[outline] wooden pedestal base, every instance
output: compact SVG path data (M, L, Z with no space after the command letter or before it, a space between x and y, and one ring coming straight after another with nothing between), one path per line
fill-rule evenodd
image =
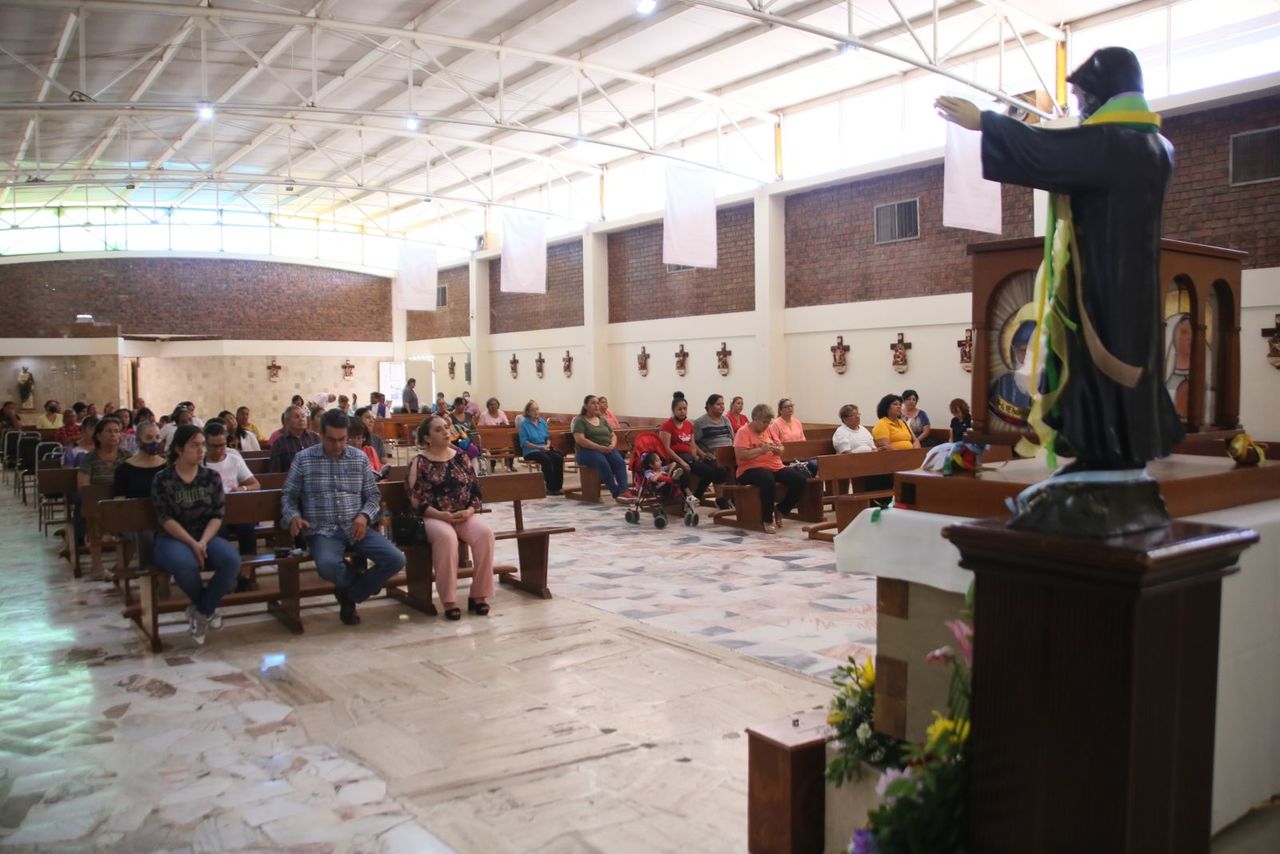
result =
M997 519L946 528L943 534L961 550L963 566L975 571L975 649L972 712L972 782L973 850L987 852L1092 852L1208 852L1210 832L1221 578L1234 571L1239 554L1258 539L1256 532L1176 521L1166 529L1099 541L1009 530Z

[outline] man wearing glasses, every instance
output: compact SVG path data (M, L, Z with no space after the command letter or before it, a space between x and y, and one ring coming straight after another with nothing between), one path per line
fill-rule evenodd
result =
M302 450L294 457L282 494L283 511L282 524L293 537L306 536L319 576L334 584L342 622L348 626L360 623L355 606L375 593L405 565L404 554L383 536L368 527L380 509L380 493L366 454L347 445L349 416L334 409L323 414L321 443ZM347 549L357 552L356 565L349 567L342 558ZM364 571L370 558L375 565Z

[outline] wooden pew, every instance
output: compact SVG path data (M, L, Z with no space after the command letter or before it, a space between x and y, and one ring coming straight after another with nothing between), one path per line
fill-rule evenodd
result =
M269 457L260 456L258 457L246 457L244 461L250 472L256 476L268 472L268 466L270 461Z
M602 484L599 473L592 466L578 466L579 487L575 489L565 489L563 496L588 503L600 503ZM624 427L613 431L618 440L616 450L623 454L624 458L628 457L636 437L641 434L655 432L655 427L644 426L640 427ZM567 460L575 459L576 449L572 434L566 430L563 434L551 434L552 445L564 453Z
M531 473L488 478L481 484L485 503L513 502L515 513L514 530L496 532L497 540L517 539L518 566L494 566L500 581L544 598L552 598L547 583L550 535L574 531L572 527L525 528L521 501L545 498L545 485L540 475ZM301 599L332 594L334 587L302 564L311 560L309 555L281 557L265 554L242 558L242 565L258 570L275 567L275 574L263 576L258 590L226 594L220 604L226 606L263 603L294 634L302 634ZM150 566L134 571L127 565L127 552L123 542L117 546L118 563L117 578L124 586L126 605L122 615L131 620L154 652L162 651L159 616L163 613L182 613L189 603L184 595L162 596L168 576ZM432 616L438 613L431 593L434 580L429 546L404 545L406 569L386 582L387 595ZM159 529L149 499L102 501L98 506L103 529L116 534ZM275 526L282 515L280 490L264 490L228 494L224 523L256 523L269 518ZM403 480L379 483L382 499L392 512L408 512L409 503ZM139 583L139 600L134 602L128 586L132 580ZM473 567L459 567L459 578L473 577Z
M164 649L160 636L160 615L166 613L182 613L190 603L184 595L166 596L168 576L152 565L140 566L135 570L127 563L128 553L124 545L126 534L160 530L150 499L115 499L100 502L99 510L102 528L121 537L117 550L116 581L123 585L126 603L122 615L131 620L152 651L159 652ZM242 558L242 565L248 564L256 569L276 566L275 584L265 580L257 590L225 594L219 607L262 603L294 633L301 633L300 606L301 587L298 569L304 557L300 556L277 557L269 554ZM227 496L225 523L255 522L268 518L280 519L280 492L274 491L233 493ZM139 597L135 603L128 587L132 581L138 581Z
M46 536L51 527L66 528L63 535L74 537L70 529L72 525L71 497L77 490L77 468L37 468L37 504Z
M730 479L718 489L718 494L733 500L734 508L713 512L712 517L714 523L753 530L763 530L764 520L761 516L757 487L736 483L737 464L733 446L716 447L716 462L730 470ZM821 522L824 518L824 507L830 500L824 489L824 481L812 477L805 485L800 500L787 518L810 522ZM832 454L833 450L830 438L787 443L783 447L782 457L785 462L804 461Z

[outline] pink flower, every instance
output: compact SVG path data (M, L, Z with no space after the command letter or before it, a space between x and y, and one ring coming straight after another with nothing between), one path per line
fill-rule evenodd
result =
M954 650L949 646L942 646L928 653L925 659L927 663L936 664L940 663L947 664L954 662L955 656Z
M945 624L951 631L956 641L961 656L967 665L972 665L973 657L973 626L962 620L952 620Z

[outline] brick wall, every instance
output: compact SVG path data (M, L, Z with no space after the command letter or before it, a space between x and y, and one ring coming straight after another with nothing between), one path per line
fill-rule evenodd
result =
M662 259L663 228L661 221L608 235L609 303L609 322L614 323L754 310L754 209L752 203L719 209L717 217L717 268L668 273Z
M438 271L438 285L447 288L446 305L434 312L416 311L407 312L407 340L435 339L455 336L464 337L470 335L470 323L469 264Z
M387 278L321 267L264 261L159 257L151 258L107 258L16 263L0 266L0 293L4 294L5 311L0 313L0 337L59 337L78 313L92 314L97 322L119 324L124 334L192 334L234 339L340 340L383 341L390 339L390 282Z
M1003 187L1003 236L942 227L942 165L936 165L795 194L786 199L785 237L786 307L794 307L954 293L971 290L971 261L966 254L967 244L1033 235L1032 191L1012 186ZM921 237L917 239L878 245L874 241L874 210L877 205L918 198Z
M490 261L490 285L491 333L503 333L578 326L583 325L583 246L581 239L549 246L547 252L547 294L522 294L501 292L501 261L497 258Z
M1165 202L1163 232L1168 237L1244 250L1250 254L1244 261L1245 268L1280 267L1280 182L1276 181L1231 187L1229 169L1230 136L1239 132L1280 126L1280 95L1166 119L1162 131L1175 146L1174 178Z

